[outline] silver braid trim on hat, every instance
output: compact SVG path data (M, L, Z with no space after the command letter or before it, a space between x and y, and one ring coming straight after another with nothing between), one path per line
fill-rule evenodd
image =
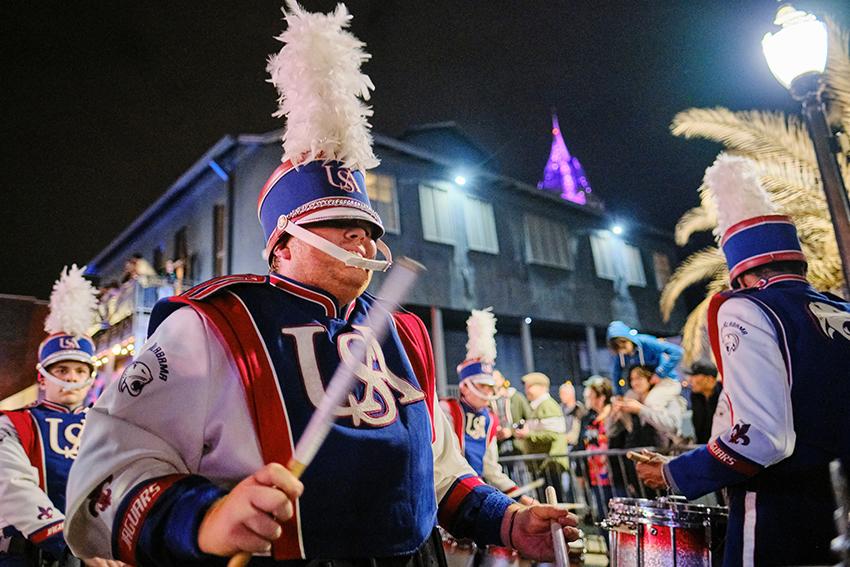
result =
M291 221L313 210L323 208L340 206L359 209L365 212L374 219L379 226L383 226L380 218L376 212L367 205L357 200L345 198L322 198L307 203L296 208L286 215Z

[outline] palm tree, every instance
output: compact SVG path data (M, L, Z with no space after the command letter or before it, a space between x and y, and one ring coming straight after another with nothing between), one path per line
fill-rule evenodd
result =
M843 285L840 260L834 233L822 188L814 149L803 122L796 116L786 116L778 112L752 111L734 112L720 107L708 109L692 108L676 115L670 127L673 134L686 138L703 138L721 143L727 153L744 156L754 161L760 170L762 183L781 212L790 216L796 224L803 249L809 261L809 279L817 289L838 291ZM688 361L698 359L706 349L706 314L711 296L729 287L728 271L722 251L716 246L711 246L689 256L677 269L663 291L659 304L663 315L667 321L678 297L691 285L707 280L707 296L689 315L683 330L683 339ZM850 53L848 49L849 33L827 18L829 34L829 54L825 73L826 97L830 111L830 121L845 132L850 132ZM716 210L705 185L699 188L701 204L685 213L676 224L675 235L677 244L684 246L694 233L715 229L717 225ZM842 147L838 160L845 186L850 186L850 143L841 135Z

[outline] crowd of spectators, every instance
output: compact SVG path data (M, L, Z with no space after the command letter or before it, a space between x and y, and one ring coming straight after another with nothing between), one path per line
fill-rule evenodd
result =
M607 454L592 452L619 449L655 448L663 450L695 443L704 444L711 438L714 414L726 411L716 367L709 362L699 361L677 373L683 354L681 347L662 339L640 333L615 320L609 327L608 342L612 363L611 377L595 375L580 383L569 379L557 386L558 400L552 397L552 385L548 376L540 372L532 372L522 377L525 395L512 386L509 380L497 372L498 396L494 408L500 419L500 455L534 455L528 466L548 480L562 474L564 497L571 499L570 478L576 478L587 486L594 495L593 505L599 509L613 496L636 495L639 491L633 465L618 452L616 461ZM577 470L569 471L572 451L587 451L571 464ZM689 405L693 415L688 421L687 412Z

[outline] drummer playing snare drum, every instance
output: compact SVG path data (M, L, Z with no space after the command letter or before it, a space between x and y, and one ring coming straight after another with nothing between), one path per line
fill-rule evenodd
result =
M723 155L706 172L705 180L716 199L722 248L728 262L733 290L716 295L710 302L708 326L713 353L723 379L723 393L730 405L725 430L706 445L671 460L655 455L636 467L641 480L652 488L666 488L691 499L727 486L730 505L724 565L792 565L831 564L830 540L836 534L832 516L835 505L830 487L829 462L839 457L850 463L850 414L847 410L850 386L850 303L837 296L816 291L806 279L807 265L792 220L776 213L759 181L754 164L742 158Z

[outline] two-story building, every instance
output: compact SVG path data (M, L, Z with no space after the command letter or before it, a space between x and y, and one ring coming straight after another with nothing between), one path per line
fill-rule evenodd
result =
M618 227L593 194L578 160L569 155L555 121L551 156L538 187L495 173L488 157L452 123L418 127L398 139L375 134L375 150L382 164L366 174L369 197L387 227L385 240L396 256L407 255L427 266L406 305L424 319L432 334L441 393L457 381L454 366L464 359L468 310L493 306L497 317L498 368L517 385L521 375L534 369L549 374L555 386L568 378L578 381L593 373L607 373L609 364L603 336L611 319L621 319L645 332L668 336L679 332L685 311L678 307L669 323L662 322L658 308L659 292L669 277L676 253L672 235L641 223ZM101 372L108 382L118 375L144 337L150 308L158 297L215 276L233 273L265 273L268 269L260 253L264 244L256 213L257 195L281 159L280 131L262 135L227 136L220 140L158 199L89 263L89 271L104 283L119 279L128 259L136 252L144 256L164 278L140 278L120 287L105 315L104 329L97 334ZM372 289L379 287L383 274L376 274Z

